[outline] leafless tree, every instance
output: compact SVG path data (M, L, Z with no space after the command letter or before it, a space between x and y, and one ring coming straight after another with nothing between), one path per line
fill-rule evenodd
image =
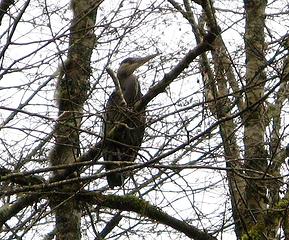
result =
M0 174L1 188L0 209L1 239L186 239L289 239L288 198L288 165L286 161L289 155L288 132L288 47L288 1L256 1L168 0L153 1L127 0L112 1L96 0L47 1L43 0L1 0L0 5L0 110L1 123L0 128ZM159 55L137 72L144 96L134 106L135 112L146 106L147 119L144 139L135 162L128 162L113 171L130 172L130 176L120 188L108 189L101 151L104 143L102 129L104 107L115 86L106 69L117 70L119 62L127 57L155 54Z

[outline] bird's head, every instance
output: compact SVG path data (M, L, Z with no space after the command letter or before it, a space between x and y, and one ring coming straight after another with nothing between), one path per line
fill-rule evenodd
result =
M138 68L150 60L158 55L159 54L154 54L144 57L130 57L123 60L120 64L117 74L119 78L123 76L125 77L130 75Z

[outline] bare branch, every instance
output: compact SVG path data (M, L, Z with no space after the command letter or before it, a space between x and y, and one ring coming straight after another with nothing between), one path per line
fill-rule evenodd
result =
M18 200L12 204L7 204L3 205L0 209L0 229L2 229L2 225L16 214L26 207L33 204L38 198L38 195L34 195L31 195L16 199Z
M173 81L173 80L177 78L181 72L185 69L199 56L203 53L211 49L211 45L214 41L219 33L219 29L214 29L214 31L208 32L201 43L197 45L194 49L190 50L179 62L176 66L174 66L170 72L166 73L161 81L153 87L143 96L141 100L136 103L135 106L136 110L141 110L145 106L155 97L159 94L165 91L166 87L168 87Z
M32 175L28 176L24 176L23 173L19 173L13 174L12 171L7 169L3 167L0 167L0 181L4 181L9 178L10 182L18 184L24 186L36 184L40 184L44 182L44 179L38 176Z

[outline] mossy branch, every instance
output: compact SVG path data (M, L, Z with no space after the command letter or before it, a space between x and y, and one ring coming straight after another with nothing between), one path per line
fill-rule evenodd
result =
M188 223L175 218L166 213L157 207L152 205L147 201L143 200L131 195L124 196L108 195L104 195L99 193L93 192L83 192L77 195L80 200L90 204L94 204L99 206L111 208L116 209L123 211L127 211L134 212L142 216L158 222L171 227L178 231L183 233L187 236L193 239L198 240L216 240L216 238L212 236L208 233L188 224Z
M13 217L19 212L23 209L30 205L31 205L36 201L38 200L38 195L35 194L30 196L25 196L17 199L13 204L7 204L3 205L0 209L0 229L2 229L3 224Z

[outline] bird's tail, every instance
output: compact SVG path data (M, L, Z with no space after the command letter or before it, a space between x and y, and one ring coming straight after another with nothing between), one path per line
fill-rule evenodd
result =
M112 146L110 149L115 151L105 152L104 153L104 160L110 162L105 165L106 171L109 171L114 170L121 167L121 162L122 156L121 152L118 148L114 148ZM125 179L124 174L123 172L115 172L111 173L108 173L107 176L107 181L110 188L112 189L115 187L124 185L123 184Z
M110 188L113 189L114 187L121 186L123 185L124 177L123 178L123 173L111 173L107 175L107 181Z
M109 171L121 168L125 166L122 162L134 162L132 161L136 158L136 154L135 151L130 148L125 147L124 149L120 146L113 145L109 145L109 147L110 151L103 151L103 154L104 160L110 162L106 164L105 165L106 171ZM126 178L130 176L130 171L125 171L121 172L117 172L107 173L107 181L110 188L113 189L114 187L121 186L123 185Z

